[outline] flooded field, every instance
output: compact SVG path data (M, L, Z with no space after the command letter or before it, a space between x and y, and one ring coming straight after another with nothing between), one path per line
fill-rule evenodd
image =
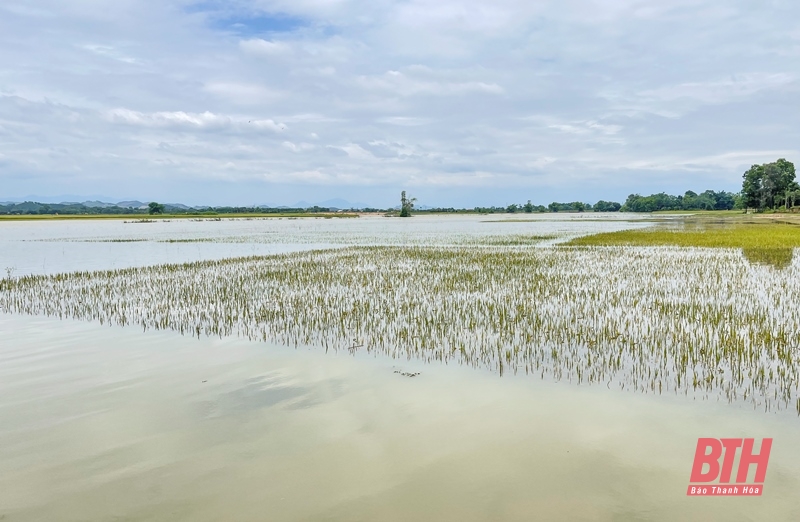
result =
M10 268L0 291L0 407L0 520L800 520L800 453L797 416L799 315L793 301L799 283L797 257L783 269L751 263L740 251L657 247L560 247L552 245L575 236L649 225L636 218L550 215L499 222L495 216L221 221L146 223L99 222L0 223L0 267ZM697 437L773 437L774 441L763 497L728 499L685 497Z
M0 222L0 269L12 268L13 275L46 274L83 270L99 270L296 251L353 245L467 245L514 241L519 235L541 237L557 235L567 237L646 226L643 216L545 214L533 220L527 214L509 218L493 216L415 216L413 220L367 216L354 219L321 218L179 219L139 223L120 220L53 221L44 223L40 221Z

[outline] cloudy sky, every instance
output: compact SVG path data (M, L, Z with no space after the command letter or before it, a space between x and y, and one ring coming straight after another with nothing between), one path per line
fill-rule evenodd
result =
M289 204L339 198L380 206L395 205L403 188L425 205L467 206L532 201L623 199L631 192L739 190L742 172L750 165L783 157L800 163L800 4L794 0L554 0L230 0L1 0L0 5L0 200L22 197L72 195L209 204Z

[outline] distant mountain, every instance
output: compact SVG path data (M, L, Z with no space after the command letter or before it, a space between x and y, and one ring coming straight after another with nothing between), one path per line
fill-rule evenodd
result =
M27 195L24 197L13 198L15 197L7 197L8 201L5 203L16 203L28 201L42 203L71 204L80 204L81 201L90 201L105 202L114 201L117 199L102 195L78 195L66 194L68 195L49 196Z
M31 211L35 212L44 207L40 204L36 202L25 201L27 202L13 203L12 201L13 208L18 211L24 212Z
M119 206L117 204L99 201L86 201L79 203L86 207L95 208L106 208L115 206ZM62 204L66 204L64 201Z
M117 206L125 208L143 208L149 206L147 205L149 204L134 200L132 201L122 201L116 204Z
M25 209L29 207L28 203L40 205L54 204L80 206L99 209L118 207L125 209L147 209L149 203L138 200L125 200L117 202L113 199L100 196L90 199L73 195L50 197L42 197L33 195L23 198L10 198L6 201L0 202L0 205L17 205L25 203ZM373 208L372 206L362 202L352 202L339 197L313 203L302 200L291 206L285 205L276 206L269 203L254 205L255 208L302 209L317 207L335 210L343 210ZM187 211L192 210L204 210L219 206L231 206L229 205L215 205L211 206L205 205L190 206L182 203L163 203L166 209ZM419 209L429 208L420 205Z
M136 200L121 201L117 203L108 201L98 200L89 200L81 201L79 197L73 200L69 200L58 198L41 198L34 196L28 198L20 199L17 201L9 201L0 203L6 205L13 205L28 202L33 202L41 204L80 205L89 208L108 208L115 207L135 209L140 209L147 208L149 203ZM165 208L170 209L190 210L201 207L194 207L179 203L165 203Z

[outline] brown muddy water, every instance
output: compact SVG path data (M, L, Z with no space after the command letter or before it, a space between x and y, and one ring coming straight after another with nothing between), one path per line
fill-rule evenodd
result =
M225 521L302 520L799 520L800 455L796 417L681 397L639 395L605 388L497 375L468 368L268 345L233 338L196 340L176 334L34 317L0 315L0 521L167 520ZM687 498L685 494L697 437L774 437L764 496L757 498ZM405 378L398 371L421 374Z

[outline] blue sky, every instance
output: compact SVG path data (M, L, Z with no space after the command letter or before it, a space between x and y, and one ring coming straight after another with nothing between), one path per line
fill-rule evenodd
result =
M620 0L496 1L450 0L248 0L195 2L187 0L70 0L4 0L0 5L0 200L27 196L88 195L207 204L284 204L340 198L382 206L394 204L403 188L427 205L464 206L569 200L624 199L630 192L738 190L742 174L750 165L783 157L800 162L800 3L788 1Z

